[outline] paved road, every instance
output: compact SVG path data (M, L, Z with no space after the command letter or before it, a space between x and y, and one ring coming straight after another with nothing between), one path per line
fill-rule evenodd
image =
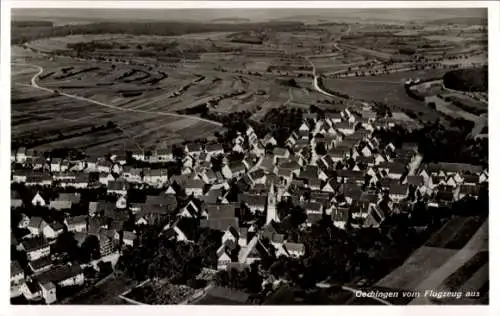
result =
M158 115L192 119L218 126L223 126L223 124L221 123L194 116L185 115L174 113L154 111L150 111L134 109L125 108L101 102L91 99L75 95L62 92L59 92L59 95L65 96L73 99L90 102L91 103L105 107L120 111L151 114L156 114ZM44 72L43 67L33 64L26 64L18 63L16 64L34 67L39 70L31 79L31 85L35 88L50 92L55 92L55 90L40 86L37 82L38 77Z

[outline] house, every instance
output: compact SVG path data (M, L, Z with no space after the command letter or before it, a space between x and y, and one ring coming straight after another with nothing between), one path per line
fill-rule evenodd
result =
M44 300L46 304L51 304L57 301L56 292L56 287L53 282L47 281L49 282L43 282L39 284L41 289L41 295Z
M185 186L186 195L190 196L191 195L198 197L203 195L204 185L203 181L191 178L186 181Z
M112 181L108 183L108 187L107 192L108 194L123 195L127 195L128 185L128 183L121 180L116 180L118 181Z
M388 171L387 175L389 178L396 179L401 179L401 178L406 171L406 167L404 164L396 163L390 163L388 167Z
M114 231L115 230L100 229L97 236L99 240L99 248L101 256L102 257L106 256L110 254L114 251L116 241L119 240L119 236L118 232Z
M110 182L114 182L115 180L114 176L110 173L109 173L101 172L103 173L99 173L99 183L100 183L106 186L109 185Z
M335 147L337 148L333 148L328 151L327 154L333 162L337 162L341 161L345 159L349 156L350 152L350 149L345 147Z
M121 174L123 171L123 165L119 163L114 162L111 169L111 172L115 174Z
M40 238L34 238L32 239L26 239L22 241L20 245L20 249L25 251L28 261L33 261L41 258L50 255L50 247L49 243Z
M24 271L18 261L13 260L10 264L11 277L10 278L11 285L17 285L23 282L25 277Z
M97 163L96 168L97 166L97 171L100 173L111 173L113 164L110 161L106 160L99 160Z
M282 184L286 186L290 184L292 180L293 176L293 174L292 170L285 168L279 168L278 171L278 175L280 178L281 185Z
M285 159L289 158L290 154L290 153L287 148L277 147L276 146L273 150L273 160L276 165L278 159Z
M197 218L201 217L201 214L199 206L192 200L190 200L180 211L178 215L178 216L188 218Z
M331 213L331 217L333 224L337 227L341 229L345 229L345 227L349 219L349 208L347 207L337 207L333 209Z
M185 153L192 156L198 156L201 154L202 150L202 148L200 144L196 143L190 143L185 145Z
M34 174L29 174L26 178L26 183L25 181L26 186L48 186L52 185L53 180L51 175L49 174L41 173L32 173Z
M11 190L11 208L17 208L22 206L23 204L23 202L21 196L18 191Z
M31 281L24 282L22 285L20 290L25 299L29 301L33 301L38 300L41 298L41 290L37 282Z
M309 133L310 132L312 128L308 122L306 121L304 121L299 128L299 132L305 132Z
M151 195L147 195L146 197L145 206L157 206L165 210L165 212L170 213L174 211L177 207L177 201L175 195L171 194L161 193L162 194L155 196Z
M323 212L323 206L321 203L315 202L305 202L307 203L303 203L302 206L306 212L306 214L322 214Z
M154 163L157 162L167 162L174 161L174 157L173 152L171 149L172 148L165 148L163 149L157 149L153 154L150 160L150 161Z
M389 197L390 197L392 201L396 201L397 202L402 200L408 197L409 192L409 188L408 185L396 183L393 183L389 189Z
M368 215L365 219L363 226L368 227L375 227L373 228L379 227L382 222L384 221L385 217L384 213L381 210L378 206L372 206L374 207L370 207Z
M50 202L49 208L51 209L60 210L68 210L72 208L72 205L75 205L80 203L81 196L80 193L60 193L58 197L54 200Z
M26 153L26 149L27 148L23 147L18 148L18 149L16 153L15 160L18 163L23 164L26 160L27 158Z
M122 241L124 245L128 246L133 247L135 241L137 237L135 233L133 232L128 231L124 231L123 234Z
M37 274L48 270L53 266L53 262L51 258L47 257L45 257L32 261L31 261L27 264L34 274Z
M227 241L231 241L234 243L238 243L239 241L239 234L238 229L232 226L229 226L224 233L221 239L222 240L221 244L225 244Z
M37 206L44 206L46 205L46 201L38 191L33 198L32 201L32 205Z
M65 186L69 186L80 189L84 189L88 187L89 183L90 177L88 173L78 173L75 178L74 180L69 180L71 181L66 182L66 184L62 184L63 188Z
M144 173L144 182L150 185L155 186L161 186L168 182L168 173L167 169L153 169L151 170L145 170Z
M45 284L51 282L60 287L65 287L79 285L83 285L85 279L83 271L79 264L73 264L71 265L64 265L53 268L36 276L36 280L41 284Z
M142 182L142 169L138 168L133 168L129 166L124 166L123 169L122 176L125 180L125 181L133 183L138 183Z
M229 265L233 262L232 257L232 253L236 248L236 246L234 242L228 242L228 243L221 245L221 246L217 251L217 270L226 270Z
M224 150L221 144L216 143L214 144L207 144L205 147L205 152L207 153L208 157L213 157L224 154Z
M65 221L68 231L73 232L86 232L87 230L87 218L84 214L80 216L76 216L67 218Z
M346 121L342 121L342 122L335 124L335 128L341 133L346 136L354 134L355 130L355 124L352 122Z
M21 219L19 221L17 225L18 228L23 229L27 229L29 225L30 221L30 218L26 215L23 212L21 215Z
M341 113L335 112L329 112L325 113L325 118L326 122L330 124L330 125L334 125L341 122L342 121L342 117Z
M247 207L250 211L255 212L255 211L264 212L266 208L267 199L267 195L261 194L242 193L238 195L238 202L241 203Z
M12 181L15 183L25 183L27 180L29 174L28 171L24 170L12 170Z
M246 171L246 169L245 165L241 162L236 162L238 163L227 164L223 166L221 171L223 175L226 179L237 178L238 178L244 175Z
M459 189L458 191L457 189L457 195L454 200L459 200L465 198L465 197L478 198L478 197L480 193L480 186L478 185L461 185Z
M53 173L57 172L61 172L61 168L62 160L61 158L52 158L50 164L50 171Z
M36 236L40 235L41 234L43 229L47 224L41 217L37 217L33 216L30 220L28 225L27 226L28 230L29 230L31 235Z
M101 215L115 209L115 204L111 202L107 202L102 200L98 201L95 201L89 202L89 215L90 217L94 217L96 215Z
M277 141L276 140L272 135L272 134L269 133L265 135L262 140L262 144L263 146L267 146L269 143L271 146L275 146L277 145Z
M42 230L42 232L43 236L47 239L54 239L58 237L64 231L64 227L65 226L58 222L53 222L44 226Z
M480 182L480 178L479 175L475 174L464 174L463 177L462 184L465 185L474 185L479 183Z
M299 258L305 255L305 247L303 243L299 243L287 242L283 245L283 248L288 255L292 257Z
M132 153L132 158L139 161L145 161L145 152L141 150L137 150Z

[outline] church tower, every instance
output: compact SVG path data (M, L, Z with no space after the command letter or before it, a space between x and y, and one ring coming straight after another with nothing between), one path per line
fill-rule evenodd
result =
M279 222L279 220L276 208L276 194L274 188L274 183L271 183L270 186L267 199L266 216L266 225L267 225L272 221Z

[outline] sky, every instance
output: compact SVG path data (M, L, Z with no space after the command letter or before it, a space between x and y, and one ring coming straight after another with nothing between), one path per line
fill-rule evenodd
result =
M383 21L423 21L461 17L487 17L486 9L467 8L463 9L431 9L12 9L12 19L51 19L93 21L112 20L127 21L134 20L181 21L191 21L206 22L216 19L229 18L246 19L257 22L264 21L290 19L306 22L310 19L321 19L327 21L353 21L357 20L364 21L370 20Z

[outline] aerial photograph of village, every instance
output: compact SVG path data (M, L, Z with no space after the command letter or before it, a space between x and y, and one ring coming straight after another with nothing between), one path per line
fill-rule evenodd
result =
M486 8L374 9L26 9L11 10L10 303L16 305L489 305L488 162L488 13Z

